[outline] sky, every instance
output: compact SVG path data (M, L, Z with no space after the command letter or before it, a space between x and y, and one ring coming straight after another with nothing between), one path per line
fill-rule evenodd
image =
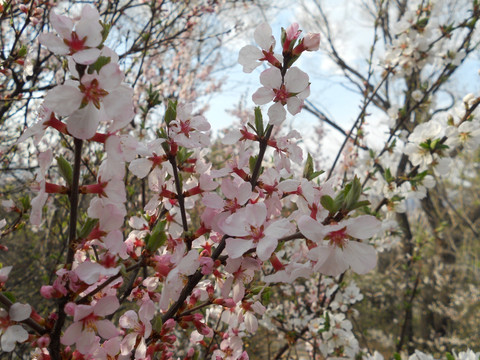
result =
M311 83L311 95L308 99L345 130L350 129L359 113L363 97L351 90L352 86L342 75L334 64L321 52L305 53L296 65L309 74ZM344 59L355 67L364 69L369 48L372 38L371 26L358 6L361 1L325 0L324 4L335 35L337 49ZM209 99L210 108L206 114L215 135L219 130L231 126L234 119L225 111L234 108L241 98L245 98L247 108L255 106L250 96L260 87L259 74L267 67L261 66L250 74L243 73L241 65L237 64L220 75L228 76L223 86L223 91ZM471 60L464 63L454 76L450 87L465 95L470 92L480 94L480 79L478 73L480 68L479 55L473 55ZM315 31L301 16L299 2L288 0L286 8L271 16L270 24L278 45L281 27L286 27L293 22L298 22L305 33ZM367 119L367 139L373 148L381 148L388 129L383 123L387 116L371 107L371 114ZM304 137L308 137L318 120L305 111L293 117L289 116L285 124L299 130ZM333 158L344 139L343 135L326 125L325 128L327 135L324 139L323 149L325 158ZM253 26L250 33L236 41L228 49L232 55L233 60L237 58L239 49L246 44L253 44ZM448 97L441 95L437 101L448 101ZM266 119L267 104L262 107Z

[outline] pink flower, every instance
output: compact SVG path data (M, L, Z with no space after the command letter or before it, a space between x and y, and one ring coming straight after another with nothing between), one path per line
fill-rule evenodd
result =
M74 321L67 329L61 339L61 343L68 346L75 344L78 351L83 354L88 353L95 342L96 332L103 338L108 340L118 335L119 332L113 324L108 320L102 318L107 315L114 313L120 305L118 299L114 296L108 296L98 300L95 305L76 305L74 309Z
M1 351L10 352L14 349L16 342L23 343L28 339L28 332L20 325L15 323L25 320L30 317L32 310L29 304L14 303L10 308L8 312L4 309L0 309L0 332L2 332L0 344L1 344Z
M199 115L193 116L192 114L193 106L189 104L177 106L177 118L169 123L169 135L178 145L190 148L206 146L210 145L210 139L207 131L210 130L210 125L204 116Z
M56 14L53 10L50 14L50 22L60 37L57 36L52 33L41 34L39 38L41 44L47 47L49 50L58 55L72 55L76 63L83 64L93 64L100 54L100 50L97 48L103 41L102 32L103 28L100 22L100 15L96 9L88 5L83 7L80 19L76 26L70 18Z
M243 72L250 73L264 61L268 61L272 65L280 68L282 59L280 56L273 53L273 49L275 46L275 40L272 34L272 29L266 22L257 27L254 33L255 42L260 46L261 49L252 45L248 45L242 48L239 53L238 61L243 67Z
M304 99L308 96L310 92L308 75L296 67L292 67L287 72L283 80L280 69L276 68L271 68L262 72L260 76L260 83L265 86L258 89L252 96L253 101L258 105L264 105L271 101L275 103L268 109L269 123L274 125L279 124L286 119L286 112L283 105L286 105L289 112L293 115L299 113L304 103Z
M382 223L373 216L365 215L347 219L333 225L324 225L305 215L298 220L298 226L302 234L307 238L315 242L318 246L310 250L307 256L311 260L316 262L314 270L327 275L336 276L344 272L350 267L357 273L364 274L373 269L376 264L376 252L373 246L356 239L365 240L370 238L378 232Z
M247 251L252 248L256 248L256 252L259 259L263 261L267 260L271 255L277 246L279 238L286 235L290 230L291 225L288 220L284 219L267 223L267 209L265 203L258 203L256 204L250 204L229 217L220 226L221 230L226 234L232 236L226 240L226 250L229 256L234 259L240 257Z
M126 125L134 116L132 100L133 89L121 84L124 76L120 70L119 65L115 63L109 63L101 68L99 73L86 74L81 78L80 82L69 80L49 91L45 97L45 106L60 116L69 116L66 122L68 132L75 137L81 139L88 139L94 136L100 121L114 120L108 131L115 131Z

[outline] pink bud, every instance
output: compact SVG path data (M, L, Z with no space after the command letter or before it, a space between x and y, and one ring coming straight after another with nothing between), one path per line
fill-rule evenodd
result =
M46 348L50 343L50 337L47 335L42 335L37 341L38 346L41 348Z
M320 41L320 34L318 33L310 33L306 34L303 40L303 43L306 51L316 51L319 49Z
M69 316L74 316L75 308L76 308L76 304L72 302L70 302L66 304L64 309L66 314L71 315Z

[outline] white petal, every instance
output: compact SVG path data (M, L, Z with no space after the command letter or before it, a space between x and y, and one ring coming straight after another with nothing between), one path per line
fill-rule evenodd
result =
M64 334L61 338L61 343L68 346L74 344L81 335L82 333L82 328L83 326L81 322L75 322L69 326L64 333Z
M67 127L68 132L73 136L79 139L83 139L84 140L89 139L94 136L97 130L99 124L100 118L100 112L91 102L87 106L72 113L66 121Z
M42 45L47 47L50 51L58 55L65 55L69 53L69 47L65 44L63 40L57 36L51 33L44 33L39 35L39 40Z
M288 92L293 93L299 93L303 91L308 87L309 83L309 78L307 74L296 67L291 67L285 75L285 86Z
M83 50L74 53L72 56L75 62L79 64L88 65L92 64L97 60L100 55L100 50L96 48L91 48Z
M278 240L277 238L267 237L263 237L259 242L257 246L256 251L257 255L260 260L265 261L270 258L270 257L274 251L278 244Z
M118 309L120 305L119 301L116 296L107 296L102 298L95 304L94 309L94 314L101 316L105 316L113 313Z
M261 87L252 95L252 99L254 103L258 105L262 105L266 104L274 99L275 95L275 94L272 89L265 87Z
M373 216L369 215L362 215L345 221L348 222L346 231L348 235L358 239L366 239L370 238L376 234L381 228L381 222Z
M54 11L50 11L50 22L56 31L62 38L67 39L71 39L71 35L73 28L74 25L72 20L68 17L61 15L57 15Z
M351 267L353 271L359 274L364 274L368 272L373 269L376 265L377 261L377 255L375 250L373 246L367 244L354 241L349 241L344 250L344 257Z
M10 307L9 312L10 319L14 321L22 321L30 317L32 310L30 305L28 304L15 303Z
M240 50L238 59L238 63L243 66L243 72L250 73L257 67L262 63L258 60L263 57L263 53L256 47L252 45L247 45Z
M282 78L281 74L280 69L279 69L275 67L272 67L267 69L260 74L260 80L261 84L268 88L273 89L278 89L281 87L282 83Z
M304 101L295 96L287 99L287 108L290 114L295 115L300 112L303 106L304 102Z
M1 346L2 350L6 352L10 352L14 350L16 342L25 342L28 338L28 333L22 326L18 325L12 325L14 326L9 326L5 332L2 336L1 341Z
M275 45L275 40L273 36L272 35L272 30L268 23L263 23L258 26L257 27L254 33L254 38L257 44L263 49L268 51L271 47Z
M67 116L78 110L82 102L83 96L79 89L76 87L68 85L59 85L52 89L46 94L45 99L44 105L48 108L52 110L58 115L63 116Z
M241 257L245 252L251 249L253 244L253 240L248 240L233 238L230 238L226 239L226 251L229 256L233 259Z
M98 331L98 333L101 337L105 339L109 339L119 335L119 333L118 329L114 326L112 322L108 320L100 320L96 322L96 326Z
M279 102L277 102L270 107L268 111L269 123L269 124L276 125L280 125L286 118L286 110L285 110L283 105Z

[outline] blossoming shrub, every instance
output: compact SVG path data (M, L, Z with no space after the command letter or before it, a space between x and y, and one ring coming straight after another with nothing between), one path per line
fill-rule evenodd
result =
M46 92L37 123L25 131L18 141L19 145L34 135L38 144L48 128L72 147L73 157L69 162L53 147L39 153L35 197L21 209L8 202L9 209L23 213L30 206L30 225L44 226L45 205L49 197L68 199L68 229L64 229L66 254L50 282L38 289L51 306L39 313L33 305L20 303L6 288L10 267L2 268L0 301L2 305L2 351L13 351L16 342L32 344L32 359L199 359L249 359L242 339L257 332L259 325L285 332L289 342L275 350L279 359L296 341L307 339L305 348L313 356L352 358L363 355L350 319L344 314L363 297L355 282L343 282L347 271L363 275L377 266L377 253L371 241L391 220L380 221L380 207L394 202L399 208L405 199L400 195L379 199L364 184L375 175L375 169L344 179L330 175L322 181L309 154L304 162L297 131L281 132L286 113L299 114L310 91L309 76L294 64L305 51L318 51L321 35L309 33L303 36L296 23L281 31L281 52L277 54L271 28L265 23L255 30L255 39L260 49L251 45L240 50L239 62L247 73L263 62L267 68L260 74L261 87L251 96L256 105L269 105L266 120L257 106L250 122L229 132L223 142L236 145L230 160L214 168L205 156L210 145L209 122L181 99L169 100L154 139L139 139L127 128L135 115L133 91L124 81L118 55L105 44L109 28L95 8L86 4L77 20L51 12L50 21L57 34L43 34L39 41L57 56L65 56L66 79ZM381 172L389 191L408 183L418 198L436 183L431 174L441 170L447 150L478 148L476 110L480 100L471 96L464 101L465 111L457 119L447 123L425 122L410 132L400 156L410 159L409 175L394 177L389 167ZM137 199L127 186L129 172L143 181L142 207L132 208ZM98 167L87 160L93 148L100 154ZM479 358L470 350L454 355L458 358ZM59 176L52 176L50 169L55 155ZM363 353L364 357L381 357L380 353ZM429 357L417 350L412 358ZM400 66L405 70L406 64L394 63L388 71ZM271 300L274 295L281 295L277 302ZM474 144L464 145L472 137ZM301 177L296 169L303 166ZM272 162L265 161L271 152ZM378 209L369 208L374 201Z

